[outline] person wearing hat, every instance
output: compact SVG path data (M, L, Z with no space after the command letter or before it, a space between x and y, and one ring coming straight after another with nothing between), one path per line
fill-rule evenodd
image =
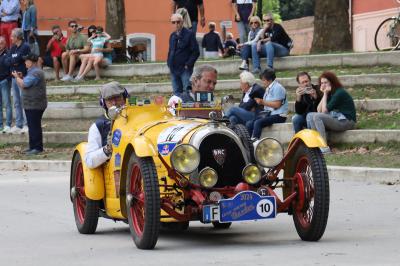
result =
M27 69L27 74L24 78L22 74L14 70L11 75L16 79L17 86L21 89L23 102L23 106L27 121L29 138L29 149L25 151L27 155L35 155L43 152L43 139L41 123L42 117L47 105L46 84L44 72L38 65L38 55L30 53L23 57L25 61L25 65Z
M116 81L105 84L100 90L101 97L100 100L100 104L105 110L104 114L95 121L91 126L88 133L88 142L84 159L88 167L92 169L101 165L109 159L112 153L111 136L111 121L108 116L108 109L113 106L121 107L125 104L128 94L125 88Z

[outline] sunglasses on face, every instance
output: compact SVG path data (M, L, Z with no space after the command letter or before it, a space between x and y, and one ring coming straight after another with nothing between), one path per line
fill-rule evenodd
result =
M172 24L178 24L182 21L171 21Z
M271 22L273 20L271 19L265 19L262 21L267 22Z
M258 22L250 22L250 25L259 24Z
M73 24L69 26L72 28L77 28L79 26L75 24Z

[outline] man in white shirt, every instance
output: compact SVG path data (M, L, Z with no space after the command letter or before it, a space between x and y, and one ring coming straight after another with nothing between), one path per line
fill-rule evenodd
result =
M111 82L106 84L100 89L101 97L100 104L105 110L104 115L97 119L95 123L93 123L89 130L88 137L88 142L84 159L88 167L92 169L101 165L109 159L110 159L112 153L111 136L111 121L108 117L108 109L113 106L122 107L125 103L128 96L126 89L117 82Z

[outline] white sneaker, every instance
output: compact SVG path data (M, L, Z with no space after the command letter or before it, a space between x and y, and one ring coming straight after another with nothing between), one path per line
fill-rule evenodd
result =
M2 133L10 133L11 129L11 127L9 126L5 126L2 131Z
M77 76L71 81L75 82L79 82L83 80L83 77L81 76Z
M15 126L11 128L10 133L13 134L21 134L22 128L20 128L16 126Z
M70 75L66 75L60 80L63 81L69 81L73 80L73 76L72 78Z
M24 125L26 126L23 126L22 130L21 128L21 134L23 134L28 133L29 129L28 130L28 126Z
M244 59L239 67L240 70L247 70L248 72L249 68L249 67L245 60Z

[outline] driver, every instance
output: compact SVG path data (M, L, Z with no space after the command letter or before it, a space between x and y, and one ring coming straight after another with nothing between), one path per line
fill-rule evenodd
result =
M170 108L174 109L179 102L187 103L188 102L195 102L194 98L196 92L214 92L217 81L217 77L218 71L212 66L207 64L203 64L195 68L191 78L192 86L191 92L189 89L189 93L182 93L180 97L174 95L169 99L168 104Z
M112 152L111 137L110 133L111 127L111 121L108 117L108 109L113 106L122 107L125 103L128 96L126 89L117 82L116 81L105 84L100 90L101 97L100 100L100 104L105 110L104 114L95 121L91 126L88 133L88 142L84 159L88 168L92 169L98 167L109 159L110 159Z

